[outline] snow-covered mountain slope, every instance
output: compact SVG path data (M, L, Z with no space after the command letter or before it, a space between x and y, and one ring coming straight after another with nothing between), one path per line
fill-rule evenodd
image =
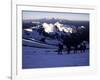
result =
M24 47L25 46L35 47L42 48L48 48L53 49L58 47L56 46L50 45L43 43L38 42L33 40L23 39L22 39Z

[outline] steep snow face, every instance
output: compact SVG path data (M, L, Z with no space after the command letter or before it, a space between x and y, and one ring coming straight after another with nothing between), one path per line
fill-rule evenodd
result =
M58 31L63 31L63 27L64 29L63 24L61 24L58 22L57 22L53 25L58 26L56 27L60 30Z
M54 27L53 29L54 25L52 24L42 23L44 24L42 24L45 31L46 32L48 33L53 32Z
M72 33L73 29L69 27L67 28L63 27L65 28L63 28L65 32L68 32Z
M59 30L59 31L69 32L72 33L72 28L71 27L64 27L64 25L63 24L61 24L59 22L57 22L55 24L52 24L50 23L49 25L48 23L44 23L42 24L43 25L43 27L45 29L45 32L49 33L51 32L54 33L57 32ZM55 27L55 26L57 26ZM57 28L56 27L57 27ZM57 30L58 29L58 30Z
M65 27L65 25L61 24L58 22L57 22L53 25L56 25L60 32L61 31L68 32L72 33L72 28L70 27Z

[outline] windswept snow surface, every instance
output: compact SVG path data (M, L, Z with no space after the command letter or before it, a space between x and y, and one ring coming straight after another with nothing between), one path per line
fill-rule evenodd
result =
M48 49L42 48L37 48L33 47L23 46L22 49L23 47L22 52L22 68L25 69L41 68L45 68L56 67L68 67L68 66L70 67L75 66L73 67L78 66L89 66L89 51L87 50L86 52L82 53L79 52L74 54L72 50L70 54L66 54L68 53L65 51L61 52L64 54L62 55L58 55L57 49L50 49L46 48Z

